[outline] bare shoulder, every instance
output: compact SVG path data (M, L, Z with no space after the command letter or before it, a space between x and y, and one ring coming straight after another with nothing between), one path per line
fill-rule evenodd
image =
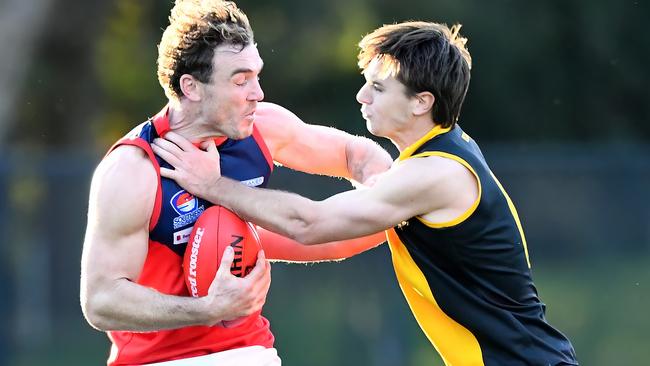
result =
M151 187L155 187L157 183L157 174L153 165L144 151L140 148L133 146L124 145L119 147L105 157L100 163L95 171L93 178L93 183L99 185L99 188L117 193L117 189L126 195L130 192L139 193L145 193L141 190L149 191Z
M401 164L413 190L417 192L422 198L426 197L432 204L428 213L441 214L442 220L454 218L472 206L479 195L479 185L477 179L470 169L458 161L445 157L432 155L425 157L408 159Z
M430 156L410 158L400 162L395 165L395 169L400 171L404 174L419 177L418 181L424 181L427 185L439 183L448 183L455 182L469 178L471 182L474 178L470 170L461 163L452 159L435 155Z
M274 103L268 102L260 102L257 107L256 114L256 124L258 118L263 122L267 122L271 120L290 118L298 118L296 115L284 107Z
M283 131L282 131L281 127L285 128L289 125L301 122L301 119L292 112L282 106L268 102L262 102L257 105L255 124L263 135L268 134L276 134L281 135Z
M258 104L256 112L255 125L264 139L274 159L278 152L292 142L294 138L295 127L303 122L298 117L287 109L277 104L266 102L262 102Z
M432 155L433 156L410 158L400 162L390 169L389 179L396 181L401 185L408 188L408 190L417 195L430 198L432 202L436 202L435 206L446 205L461 197L470 196L474 196L477 191L477 180L470 170L458 161L444 157Z
M138 147L125 145L118 147L101 161L94 173L91 185L89 208L89 217L101 221L103 225L116 225L124 229L124 225L134 224L139 227L144 222L148 222L152 212L156 194L157 184L157 174L153 165L144 151Z

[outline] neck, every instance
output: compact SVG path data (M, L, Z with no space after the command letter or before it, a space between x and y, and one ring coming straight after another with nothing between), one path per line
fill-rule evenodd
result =
M174 102L170 101L168 116L170 129L176 133L191 141L200 141L221 136L210 129L210 125L197 110L183 101L179 102Z
M437 125L431 119L418 119L413 122L401 130L396 131L394 136L388 137L398 149L400 153L416 142L430 131Z

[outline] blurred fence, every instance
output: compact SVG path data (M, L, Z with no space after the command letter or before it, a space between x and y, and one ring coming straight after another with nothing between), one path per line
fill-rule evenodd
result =
M8 318L0 333L0 365L14 359L17 365L28 365L35 349L49 349L51 353L46 359L59 359L62 364L103 363L109 347L105 337L91 330L82 319L78 300L79 266L90 178L99 157L77 152L42 153L31 151L4 151L0 158L0 229L4 236L0 268L1 312ZM650 254L650 145L534 145L489 145L483 147L486 158L517 206L526 232L533 263L548 267L560 265L576 268L612 258L636 263ZM339 263L299 266L274 265L274 281L267 308L283 354L287 356L287 365L302 364L300 350L310 346L300 343L316 336L323 345L337 344L339 354L352 355L341 358L324 349L314 351L314 364L346 364L398 365L408 356L413 365L432 356L433 350L419 333L395 282L386 248L380 248L357 258ZM271 181L272 186L297 192L318 200L350 187L347 182L292 172L279 167ZM642 293L632 300L636 304L650 304L646 283L637 279L636 289ZM612 308L621 304L610 298ZM304 333L289 330L302 328Z

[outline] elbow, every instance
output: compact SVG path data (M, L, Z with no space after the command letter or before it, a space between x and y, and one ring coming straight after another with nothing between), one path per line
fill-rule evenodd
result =
M300 219L294 219L283 225L283 230L279 231L280 233L289 238L303 244L310 244L308 241L309 237L309 233L310 223L304 220Z
M366 185L366 179L389 170L393 162L390 154L373 141L364 137L356 137L350 141L346 147L347 164L350 177L355 181Z
M110 305L107 300L107 296L99 292L94 292L82 291L80 298L82 312L89 325L100 331L107 331L114 330L110 319L107 315L109 312Z
M106 331L110 330L108 323L105 318L101 314L103 313L98 306L92 301L87 300L85 301L82 300L81 304L82 312L88 324L94 328L100 331Z
M297 241L303 244L310 245L322 243L325 241L324 236L326 234L323 230L324 227L323 220L316 218L311 219L304 219L296 220L292 223L289 235L292 239Z
M303 244L310 245L317 244L323 241L319 240L318 237L313 230L310 230L310 225L296 225L292 232L291 238Z
M274 222L273 229L277 229L277 232L282 234L298 242L308 245L322 243L322 238L325 233L323 229L327 226L327 217L326 212L320 204L320 203L307 200L303 200L300 204L296 204L282 215L277 216L278 220Z

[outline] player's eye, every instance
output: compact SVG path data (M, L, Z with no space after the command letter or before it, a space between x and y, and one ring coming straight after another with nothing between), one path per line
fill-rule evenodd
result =
M235 85L240 86L244 86L248 83L248 79L243 75L238 75L234 77L233 78L232 80Z

